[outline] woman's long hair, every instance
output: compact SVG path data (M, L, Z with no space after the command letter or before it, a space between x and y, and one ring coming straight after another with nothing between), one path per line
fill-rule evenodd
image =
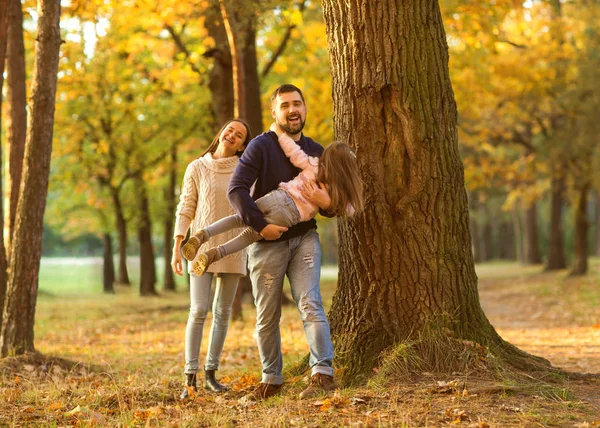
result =
M319 159L319 167L316 181L325 185L331 198L331 205L328 212L337 216L344 217L348 217L362 212L364 208L363 191L363 185L360 175L355 153L347 144L339 142L334 142L327 146ZM348 212L349 205L353 208L354 212Z
M208 153L214 154L218 147L219 143L219 138L222 132L233 122L239 122L245 127L246 131L246 137L242 149L235 153L238 157L242 155L246 147L252 138L250 126L243 120L238 118L234 118L226 122L218 132L214 138L212 142L208 147L205 152L202 153L200 157L201 157Z

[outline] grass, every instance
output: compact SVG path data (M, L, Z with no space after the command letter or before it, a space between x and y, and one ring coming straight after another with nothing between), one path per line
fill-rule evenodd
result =
M589 403L595 400L600 407L598 380L577 381L561 378L524 384L523 380L508 378L501 382L480 372L425 373L408 380L389 382L405 368L404 362L415 357L409 347L400 346L385 359L378 376L366 386L341 390L335 394L307 401L297 400L298 394L306 385L305 375L287 376L282 395L255 405L245 406L238 403L245 390L258 381L261 368L254 338L254 310L248 302L244 304L245 322L232 322L223 354L219 378L231 386L233 390L223 395L211 394L201 389L192 401L181 402L177 399L182 387L183 341L189 298L184 283L179 284L179 291L150 298L139 297L137 287L118 287L116 295L101 295L100 271L89 265L59 266L47 263L42 266L36 315L35 340L39 353L0 360L0 426L275 426L347 426L402 427L455 425L474 427L527 426L600 426L600 408ZM598 310L590 305L599 294L594 290L595 276L588 280L565 279L565 273L542 274L539 268L522 268L514 264L493 264L478 266L483 298L495 303L512 297L513 287L525 294L513 297L519 301L531 298L539 305L551 305L557 295L565 296L561 311L580 312L573 320L595 319ZM301 322L295 307L285 307L281 318L284 367L293 366L305 356L307 351ZM325 306L329 307L336 280L326 280L322 284ZM553 343L536 349L552 360L555 347ZM209 328L205 328L201 356L205 355ZM499 331L510 333L509 323ZM538 323L542 329L546 321L542 316ZM523 326L514 335L523 335ZM566 345L576 349L577 343Z

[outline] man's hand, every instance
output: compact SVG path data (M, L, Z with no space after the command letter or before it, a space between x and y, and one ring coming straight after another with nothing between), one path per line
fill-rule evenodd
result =
M302 195L307 201L317 206L322 210L326 211L330 208L331 204L331 199L329 194L326 188L323 183L317 183L311 180L303 184Z
M261 230L260 235L266 240L275 240L280 238L282 234L289 229L286 227L280 226L273 224L269 224Z

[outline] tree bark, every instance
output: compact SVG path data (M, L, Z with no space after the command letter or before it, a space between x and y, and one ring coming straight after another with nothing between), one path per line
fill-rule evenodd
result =
M562 224L563 196L564 187L564 178L559 176L553 176L551 183L551 208L548 259L546 267L547 271L557 270L566 268L566 261L564 251Z
M127 226L120 198L118 189L114 188L110 188L110 192L115 212L116 229L118 234L119 252L119 258L118 275L117 284L130 286L131 284L128 275L128 271L126 262L127 258Z
M114 284L115 280L115 271L113 258L112 245L112 239L110 233L104 233L103 238L103 245L104 249L103 256L103 292L106 294L115 294Z
M401 342L414 338L437 318L447 318L446 326L454 337L474 341L489 347L492 353L515 366L523 368L538 364L547 365L547 361L530 356L502 340L486 318L480 306L470 238L467 198L464 186L464 173L457 146L457 112L448 72L448 50L438 2L422 1L413 2L349 0L324 0L323 5L329 45L335 118L336 139L347 142L355 149L367 192L365 212L356 220L338 219L340 246L339 282L330 312L331 326L338 364L347 368L345 382L352 383L363 380L370 375L382 352ZM450 350L439 348L436 355L447 355Z
M0 333L0 346L3 357L10 353L19 354L34 350L34 323L43 227L43 218L47 196L51 157L59 52L61 41L59 24L60 14L60 0L39 0L37 8L38 19L37 26L37 39L31 94L31 107L25 152L22 191L18 203L8 281L3 323Z
M167 213L165 218L164 227L164 286L164 290L175 291L176 286L172 269L170 265L172 255L172 251L174 227L173 214L176 210L176 195L175 191L177 184L176 175L177 177L177 147L173 145L170 155L170 161L169 182L165 190L165 199L167 206Z
M3 93L4 77L4 70L7 44L8 10L8 2L5 1L0 3L0 94ZM2 324L2 319L5 295L6 295L7 275L6 248L5 249L4 239L0 239L0 327ZM0 194L3 194L3 167L2 145L0 141ZM0 198L0 230L4 230L4 198ZM3 97L0 95L0 126L2 121L2 107Z
M14 226L23 166L23 160L27 128L27 116L25 51L23 33L23 17L21 0L8 0L9 4L8 34L7 43L7 89L8 111L7 116L11 119L7 128L7 151L9 155L9 170L7 187L6 191L9 204L9 232L7 238L7 248L10 249L10 243L14 232ZM7 256L10 257L10 250Z
M152 244L151 223L147 193L145 185L142 179L138 179L137 184L139 211L138 237L140 249L140 296L153 296L158 294L155 287L156 281L156 270L154 256L154 252Z
M525 217L524 250L525 264L531 265L542 263L541 254L540 255L537 222L537 206L536 201L532 201L530 205L525 210Z
M586 274L588 269L588 247L587 234L588 230L587 207L587 197L589 189L589 184L585 184L579 191L575 212L575 224L574 247L574 259L572 268L570 275L574 276Z

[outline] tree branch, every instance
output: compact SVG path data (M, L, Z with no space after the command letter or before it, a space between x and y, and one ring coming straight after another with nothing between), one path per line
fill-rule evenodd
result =
M172 38L179 51L185 55L186 61L193 71L199 76L200 84L203 84L204 80L204 74L191 59L191 54L187 47L183 41L180 34L175 31L174 27L168 24L165 24L164 28L168 31Z
M287 44L291 37L292 30L296 28L296 24L292 24L288 26L288 27L278 47L272 55L270 61L266 65L260 74L260 80L264 79L268 74L276 62L283 52ZM306 1L302 0L299 5L299 9L302 14L306 6Z

